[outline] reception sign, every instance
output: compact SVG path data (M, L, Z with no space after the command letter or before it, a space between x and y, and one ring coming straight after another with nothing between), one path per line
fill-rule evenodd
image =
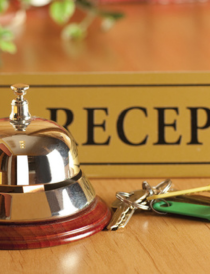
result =
M98 177L210 177L210 73L138 73L84 74L0 74L0 90L1 94L0 109L0 117L9 116L10 112L9 104L15 96L8 86L18 82L22 82L31 85L26 98L30 103L29 107L31 114L35 113L40 116L57 122L71 132L77 142L81 166L88 176Z

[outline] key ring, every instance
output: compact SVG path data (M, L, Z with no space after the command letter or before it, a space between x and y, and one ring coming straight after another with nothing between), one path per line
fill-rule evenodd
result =
M166 193L170 188L172 184L171 180L169 179L167 179L163 181L156 186L155 187L151 187L148 182L144 181L142 184L142 188L149 191L150 196L156 194L156 195ZM164 215L168 214L166 213L160 212L154 209L153 206L153 205L157 200L158 199L149 201L149 208L153 211L158 214ZM159 199L162 200L169 206L169 204L163 199ZM161 186L162 188L165 184L165 186L161 191Z
M148 190L150 193L150 195L158 194L162 194L168 192L168 191L171 187L172 183L170 179L167 179L163 181L156 186L155 187L151 187L148 182L144 181L142 184L142 188ZM161 187L164 186L165 184L165 186L161 191Z
M151 210L158 214L163 215L167 215L167 213L161 212L156 210L156 208L155 210L153 206L156 201L162 201L167 204L168 208L170 205L165 199L157 199L155 200L150 201L150 206Z
M167 179L165 180L156 186L155 189L157 190L161 189L161 187L165 185L165 187L158 193L161 194L168 192L169 189L171 188L172 182L170 179Z

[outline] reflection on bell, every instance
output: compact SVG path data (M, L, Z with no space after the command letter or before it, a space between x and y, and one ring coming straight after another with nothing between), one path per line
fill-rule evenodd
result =
M28 102L24 97L29 86L22 84L16 84L11 87L17 97L12 103L12 110L9 118L0 119L0 249L22 249L44 247L66 243L86 237L95 233L103 229L109 221L111 213L106 205L100 198L96 196L94 190L86 176L81 172L78 156L76 144L71 134L54 122L42 118L38 118L30 115L29 111Z

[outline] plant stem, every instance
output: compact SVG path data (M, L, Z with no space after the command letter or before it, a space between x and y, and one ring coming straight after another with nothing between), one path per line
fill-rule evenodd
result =
M83 30L87 30L90 25L91 25L94 20L96 16L96 14L91 12L88 12L86 16L79 25L80 25L80 26Z

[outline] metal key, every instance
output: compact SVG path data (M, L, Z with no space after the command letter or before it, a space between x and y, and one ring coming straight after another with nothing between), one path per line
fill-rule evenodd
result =
M135 209L139 209L148 210L153 209L150 204L152 201L148 202L147 197L154 194L158 194L167 192L170 188L172 183L169 179L162 182L156 186L155 187L151 187L147 182L143 182L142 187L144 189L134 191L129 193L123 192L117 192L116 197L118 198L113 202L111 207L116 209L116 210L108 226L107 225L107 229L113 230L117 230L119 228L124 228L127 224L135 211Z
M199 204L204 205L210 205L210 196L197 195L189 194L183 194L179 196L174 196L174 194L177 194L178 189L171 187L172 183L168 178L167 180L166 180L155 187L151 187L147 182L143 182L143 186L142 184L143 189L145 189L150 190L150 194L152 194L149 196L147 201L150 202L154 197L158 197L159 199L163 199L163 197L166 203L169 198L171 201L187 203ZM192 190L193 192L198 189L190 189L190 194ZM151 188L154 191L152 192L151 193ZM163 196L161 195L159 194L166 194ZM169 195L171 197L168 197L168 193ZM153 210L153 206L151 209ZM209 188L209 186L206 187ZM153 196L153 195L155 195L157 196ZM160 189L163 188L162 190ZM172 194L173 196L170 195Z
M186 194L184 195L176 196L163 199L166 201L169 199L171 201L187 203L197 204L204 205L210 205L210 196L206 196L199 194ZM174 188L170 188L170 190L168 191L173 192L180 190L175 188Z
M146 199L140 203L136 204L136 207L137 205L139 209L149 210L148 209L148 205L147 207L148 201ZM119 199L118 198L111 204L111 208L113 209L117 209L123 202Z
M167 198L165 199L167 202L168 198L170 201L179 202L188 203L204 205L210 205L210 197L201 195L181 195L183 196L179 196Z
M171 190L169 185L164 188L164 190L159 192L154 189L158 187L153 188L146 182L143 183L143 188L150 190L151 195L147 197L147 200L150 207L150 209L159 214L166 214L170 212L170 211L173 212L173 210L177 210L175 207L182 204L187 208L193 207L197 209L197 208L201 209L205 208L205 205L209 205L210 203L210 197L207 197L199 195L190 195L188 194L199 192L208 191L210 190L210 186L207 186L203 187L184 190L178 190L174 189L170 191ZM180 210L183 211L179 214L185 215L190 214L188 215L194 216L195 213L191 213L182 209ZM164 208L157 207L161 204L162 205L163 203L164 207ZM171 208L170 204L172 204L173 202L173 208ZM163 184L164 186L164 181L159 185ZM195 216L198 216L198 212L197 215Z
M208 185L208 186L196 188L183 190L170 192L165 193L161 194L156 194L152 195L147 198L148 202L150 200L162 199L171 197L180 196L184 195L189 194L195 193L202 192L210 191L210 185Z
M112 219L107 227L107 229L112 230L116 230L120 228L124 228L127 224L132 216L136 209L141 207L140 206L141 202L145 200L149 194L150 193L146 190L140 189L142 190L138 190L128 193L124 192L120 192L116 193L117 199L112 205L114 204L113 208L117 208L113 215ZM145 209L149 207L145 205Z

